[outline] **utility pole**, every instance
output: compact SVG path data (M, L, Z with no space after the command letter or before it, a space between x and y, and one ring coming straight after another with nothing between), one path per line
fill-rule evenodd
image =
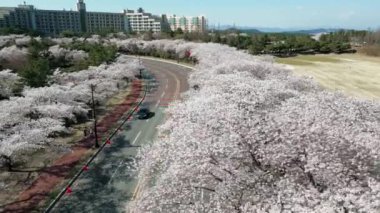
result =
M98 140L97 129L97 123L96 112L95 108L94 95L95 85L91 84L91 93L92 103L92 107L94 123L94 127L95 141L95 147L98 148L100 147Z
M139 58L139 75L142 80L142 70L144 70L140 67L142 67L142 64L140 56L139 56L138 60Z

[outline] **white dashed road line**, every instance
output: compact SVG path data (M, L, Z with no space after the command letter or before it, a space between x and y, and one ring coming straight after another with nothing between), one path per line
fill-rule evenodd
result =
M119 164L118 166L111 176L109 181L108 184L108 186L111 182L111 181L117 172L119 168L120 168L123 163L123 159Z
M132 143L132 145L135 144L135 143L139 137L141 133L141 132L140 130L136 137Z
M160 100L156 103L155 108L157 109L160 103Z

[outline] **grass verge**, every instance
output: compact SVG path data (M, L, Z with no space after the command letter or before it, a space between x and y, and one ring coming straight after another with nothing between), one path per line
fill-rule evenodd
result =
M380 100L380 58L371 57L360 54L343 54L341 55L332 54L328 55L315 55L300 56L289 58L276 58L276 62L284 64L291 65L295 74L303 76L311 76L324 87L330 90L339 90L351 96L368 99Z

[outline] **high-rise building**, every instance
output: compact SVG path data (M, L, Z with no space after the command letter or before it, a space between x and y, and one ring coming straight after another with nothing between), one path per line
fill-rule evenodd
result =
M162 14L161 17L161 31L164 32L170 32L171 30L169 22L166 14Z
M103 30L110 30L119 32L120 31L129 31L128 27L125 23L125 17L123 13L117 13L95 12L87 12L86 15L86 31L92 33L97 32Z
M172 15L168 17L168 22L170 26L171 30L175 31L179 28L186 32L206 32L207 28L207 22L205 16L189 17Z
M161 18L157 16L153 16L152 14L141 11L125 10L124 13L127 18L129 26L132 32L133 31L138 33L143 32L145 32L151 30L154 32L161 32Z
M36 27L35 10L33 6L29 5L20 5L16 8L12 7L0 7L0 17L2 25L4 25L0 27L5 27L9 26L26 29L35 29Z
M123 10L125 11L120 13L98 12L90 12L86 10L86 6L83 0L78 0L77 5L77 11L55 10L40 10L33 7L35 6L23 4L16 7L0 7L0 28L8 27L12 27L30 30L34 30L49 35L57 35L64 31L71 31L76 33L83 32L90 32L92 33L104 30L116 31L118 32L122 31L126 32L130 31L141 32L152 30L154 32L160 32L162 21L160 17L147 13L143 11L135 12L132 10Z
M43 33L49 35L55 35L67 30L74 32L82 32L82 26L80 20L80 16L78 12L72 11L65 11L43 10L31 10L31 13L34 13L34 23L35 27L27 29L32 29Z
M86 32L87 30L87 21L86 10L86 6L83 0L78 0L77 6L77 10L79 13L79 18L81 29L82 32Z

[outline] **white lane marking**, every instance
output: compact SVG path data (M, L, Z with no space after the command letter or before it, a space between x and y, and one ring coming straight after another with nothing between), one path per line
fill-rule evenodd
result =
M144 122L148 123L149 121L149 119L148 119Z
M132 145L135 144L135 143L139 137L141 133L141 131L139 131L139 132L132 143Z
M163 98L166 92L164 91L161 96L161 98Z
M111 176L110 179L107 184L108 186L110 184L116 173L121 166L123 162L123 159L119 164L117 168L115 170Z
M137 196L140 189L141 182L141 178L139 178L138 181L137 185L135 187L134 194L133 192L132 200L135 200Z
M166 84L165 89L166 91L168 88L168 84Z
M160 100L159 99L155 106L155 108L159 108L158 107L160 103Z

